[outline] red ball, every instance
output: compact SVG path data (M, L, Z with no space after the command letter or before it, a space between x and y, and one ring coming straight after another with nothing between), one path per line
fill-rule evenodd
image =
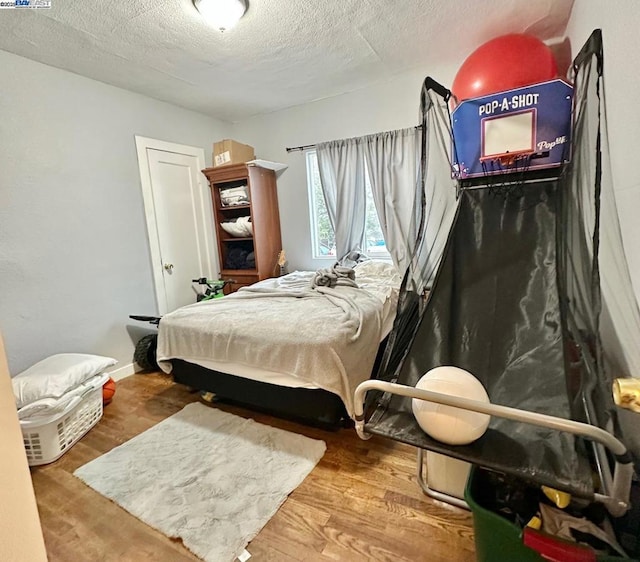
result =
M116 390L116 385L115 381L111 378L103 385L103 392L102 390L103 398L103 405L109 404L112 400Z
M468 56L460 68L453 82L452 91L458 101L482 96L550 80L557 77L557 65L552 52L544 43L535 37L523 34L507 34L493 39L482 45Z

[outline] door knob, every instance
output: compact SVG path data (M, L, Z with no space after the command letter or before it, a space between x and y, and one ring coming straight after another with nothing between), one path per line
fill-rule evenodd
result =
M164 269L169 272L172 272L172 270L174 267L174 265L173 264L165 263L164 265Z

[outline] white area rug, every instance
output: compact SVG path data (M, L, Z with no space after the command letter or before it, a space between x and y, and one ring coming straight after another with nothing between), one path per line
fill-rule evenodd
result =
M186 406L183 410L113 450L76 470L74 474L94 489L109 498L146 523L171 537L180 537L187 548L206 561L217 562L232 561L258 533L294 489L304 480L324 454L326 447L324 442L267 426L196 403Z

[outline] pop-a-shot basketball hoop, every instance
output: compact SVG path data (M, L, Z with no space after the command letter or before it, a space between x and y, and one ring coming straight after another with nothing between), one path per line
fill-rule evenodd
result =
M559 167L570 159L570 142L573 87L559 78L549 81L463 101L452 111L452 125L454 141L453 157L455 174L458 179L462 179Z

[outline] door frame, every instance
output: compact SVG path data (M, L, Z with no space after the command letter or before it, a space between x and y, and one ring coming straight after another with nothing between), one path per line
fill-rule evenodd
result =
M134 135L140 176L152 269L156 300L157 312L160 316L167 312L167 299L162 270L162 263L156 218L149 162L147 150L150 149L196 157L199 170L206 168L203 148L188 146L146 137ZM203 274L211 278L214 274L214 267L213 252L216 247L216 241L214 237L213 220L211 206L203 205L202 214L203 224L205 229L204 236L205 253L204 260L206 270ZM208 187L205 183L202 174L198 174L197 179L203 203L210 200Z

